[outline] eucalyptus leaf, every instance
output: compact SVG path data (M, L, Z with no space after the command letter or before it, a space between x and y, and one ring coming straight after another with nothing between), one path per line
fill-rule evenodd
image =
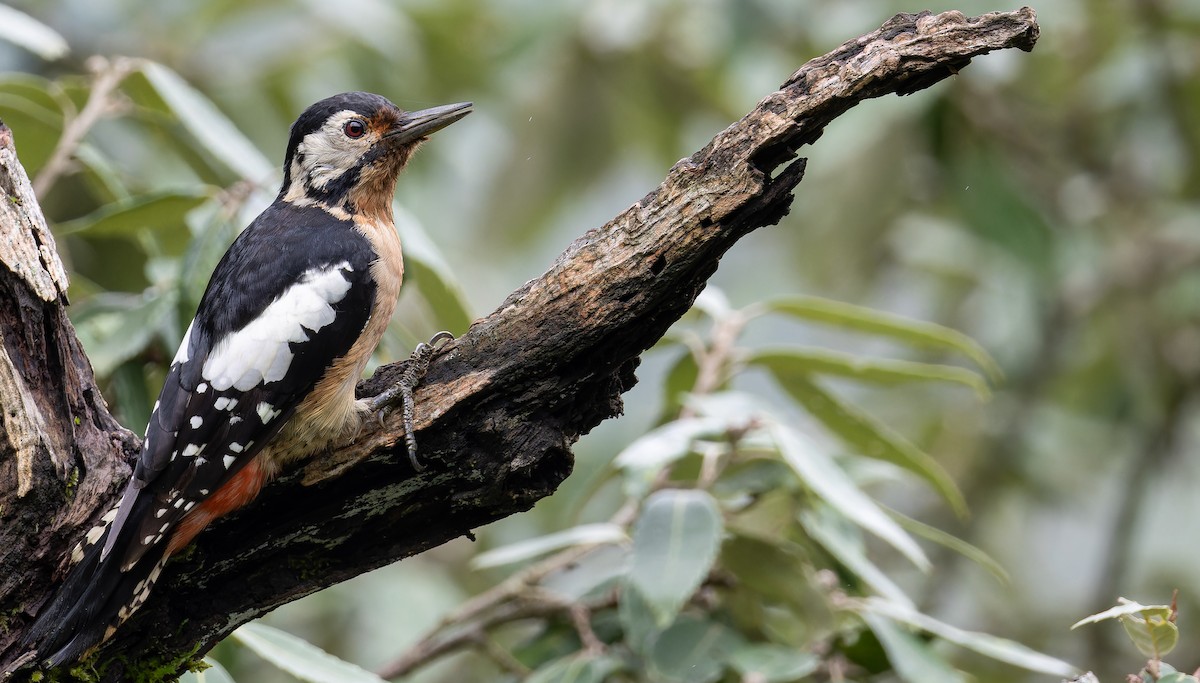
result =
M397 230L404 248L405 268L428 304L438 327L459 335L466 331L474 319L464 291L455 273L417 218L398 205L394 211Z
M618 616L625 642L633 652L644 655L648 652L654 638L661 630L657 625L655 615L648 601L635 586L626 581L620 593L618 608Z
M612 675L625 667L624 661L609 655L591 655L585 654L573 654L554 661L537 669L525 679L523 683L603 683L609 680Z
M69 51L67 42L58 32L27 14L5 5L0 5L0 39L6 40L30 51L47 60L55 60L65 56Z
M838 376L876 384L893 385L911 382L945 382L958 384L971 388L982 399L990 398L990 390L986 379L977 373L960 367L898 360L862 357L844 353L820 349L784 348L755 350L745 359L748 365L761 365L772 369L780 374L818 374Z
M737 634L717 622L688 617L682 617L669 628L657 635L648 657L650 669L658 680L683 683L710 683L719 679L722 675L731 652L739 646Z
M685 418L674 421L650 431L629 444L614 460L614 465L625 472L625 487L627 495L633 498L639 498L646 494L654 478L660 470L690 453L694 442L702 438L712 438L725 433L730 426L727 420L716 417Z
M1197 683L1200 679L1197 679L1195 676L1186 674L1181 672L1172 672L1158 678L1157 683Z
M161 233L175 233L172 237L187 239L189 234L185 222L185 214L212 197L207 189L181 189L141 195L107 205L83 217L60 223L56 227L56 234L62 235L81 234L94 237L134 236L143 229Z
M962 539L937 528L902 514L890 508L882 508L891 515L904 529L910 533L947 548L970 560L989 572L997 581L1006 586L1010 584L1010 578L1008 573L1000 563L981 549Z
M861 611L875 614L929 633L948 642L973 651L993 659L1035 672L1053 676L1070 677L1078 675L1080 670L1067 662L1036 651L1013 641L979 632L966 631L940 621L909 607L877 598L868 598L857 602Z
M1156 659L1160 659L1170 653L1179 642L1179 630L1168 614L1152 612L1141 612L1137 614L1121 616L1119 621L1135 646L1144 656Z
M693 302L693 307L701 311L714 320L720 320L729 316L733 310L731 303L723 290L712 284L707 284Z
M614 589L627 573L631 551L627 545L600 545L594 547L567 565L544 577L539 584L540 589L561 597L565 600L578 601Z
M767 310L782 313L807 320L829 324L856 331L888 337L911 345L947 349L959 352L977 364L992 381L999 381L1003 375L997 363L982 346L968 336L950 328L932 323L899 316L869 308L818 297L801 296L776 299L766 303Z
M694 389L699 371L694 355L685 346L682 353L671 365L664 380L662 388L662 410L660 421L668 421L678 416L683 405L685 396Z
M480 569L506 565L524 561L571 546L622 543L630 540L621 526L610 523L594 523L581 525L557 532L525 540L481 553L471 560L471 568Z
M964 683L968 679L935 653L931 647L908 631L899 627L896 623L875 614L865 613L861 616L874 633L887 654L889 662L899 677L911 683Z
M156 335L163 333L174 322L174 308L177 302L177 290L149 290L143 295L108 293L96 296L73 311L72 322L97 375L103 377L110 375L118 366L137 355L149 345Z
M848 570L881 596L904 605L913 606L911 599L887 575L867 557L865 548L856 528L850 526L845 518L835 513L826 505L818 505L813 509L799 514L800 523L811 538L823 547Z
M232 633L232 637L278 668L307 683L385 683L384 679L356 665L340 659L304 640L280 630L257 622L252 622L241 626Z
M1071 626L1072 630L1087 624L1091 624L1135 614L1156 615L1168 616L1172 608L1168 605L1143 605L1137 602L1123 598L1118 598L1118 605L1080 620Z
M208 98L190 85L178 74L164 65L146 60L140 68L146 79L165 104L184 126L210 153L242 178L261 184L273 178L277 167L267 159Z
M944 498L959 517L967 517L968 511L963 495L947 471L932 457L887 426L821 387L808 374L773 365L770 369L781 386L827 428L836 434L859 454L892 463L922 477Z
M819 668L821 661L815 654L772 643L755 643L738 646L730 655L728 663L746 680L757 681L761 683L787 683L811 674Z
M770 429L782 457L813 492L843 516L892 545L923 571L929 571L931 564L925 554L912 538L869 497L863 492L823 449L805 435L782 424L772 423Z
M695 591L707 575L717 555L723 531L723 521L716 503L707 492L696 490L663 490L652 494L646 501L633 530L632 563L627 579L647 601L660 628L672 622L685 602Z
M35 177L53 153L62 133L64 120L61 108L46 103L44 98L27 92L28 88L13 88L9 81L0 91L0 118L13 132L22 163L30 177Z

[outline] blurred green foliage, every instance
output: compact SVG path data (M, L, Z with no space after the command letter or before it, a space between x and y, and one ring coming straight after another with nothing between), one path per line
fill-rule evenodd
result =
M399 656L473 595L513 585L564 557L572 561L506 597L533 616L498 622L476 646L418 670L411 681L500 680L534 669L532 680L914 680L1012 681L1055 666L1010 641L1020 641L1118 680L1137 651L1113 629L1066 630L1081 615L1106 609L1120 593L1164 597L1178 586L1183 618L1200 610L1195 529L1200 349L1200 4L1162 1L1056 0L1038 5L1043 34L1035 52L988 54L951 80L912 96L871 101L839 118L816 145L790 217L745 239L727 255L698 309L646 357L622 419L605 424L578 444L576 473L535 510L480 530L478 545L456 542L280 609L266 621L372 670ZM457 332L543 268L574 236L605 221L655 186L665 171L770 92L804 61L877 26L894 12L921 9L891 0L483 0L195 2L28 0L10 4L53 30L48 35L0 15L0 35L19 34L23 48L0 42L0 117L15 130L20 157L35 180L106 74L123 73L105 111L42 196L71 277L72 316L114 407L129 427L139 428L214 263L239 229L272 198L289 122L315 99L350 88L376 91L409 108L473 99L477 112L429 144L401 180L398 194L410 281L378 360L393 361L441 327ZM236 681L295 681L236 643L213 652ZM652 548L669 574L655 575L639 563L639 548ZM953 5L969 14L1007 8L972 0ZM1200 644L1183 632L1177 652L1200 652Z

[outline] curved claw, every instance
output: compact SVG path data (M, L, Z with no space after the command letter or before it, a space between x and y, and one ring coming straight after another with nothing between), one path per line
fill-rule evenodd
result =
M407 365L399 380L392 386L369 401L368 406L375 414L381 424L389 406L399 398L402 404L402 413L405 432L405 441L410 462L416 472L424 471L425 467L417 458L417 445L413 423L415 408L413 392L427 371L434 352L455 338L450 332L442 331L434 335L428 343L419 343L411 355Z

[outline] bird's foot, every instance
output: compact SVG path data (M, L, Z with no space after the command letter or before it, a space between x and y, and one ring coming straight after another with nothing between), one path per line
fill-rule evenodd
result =
M417 459L417 445L413 427L414 409L413 392L425 375L434 352L450 341L454 340L454 336L448 332L443 331L434 335L428 343L419 343L413 351L399 380L385 391L371 399L367 404L381 421L390 406L400 399L402 403L402 414L405 433L405 441L409 458L415 471L423 471L426 467Z

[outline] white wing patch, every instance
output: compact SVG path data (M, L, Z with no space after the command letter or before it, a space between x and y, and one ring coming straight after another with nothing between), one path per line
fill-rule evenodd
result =
M188 349L190 344L190 338L194 324L194 319L187 329L177 353L171 364L177 364L186 363L189 359ZM157 401L153 409L156 411L158 407Z
M215 390L224 391L231 387L241 391L247 391L259 385L285 378L294 355L289 345L309 340L308 330L317 331L333 322L337 316L332 306L344 298L352 285L342 273L354 270L347 261L331 266L310 269L294 284L289 287L256 318L243 328L230 334L216 344L202 368L202 377L210 382Z

